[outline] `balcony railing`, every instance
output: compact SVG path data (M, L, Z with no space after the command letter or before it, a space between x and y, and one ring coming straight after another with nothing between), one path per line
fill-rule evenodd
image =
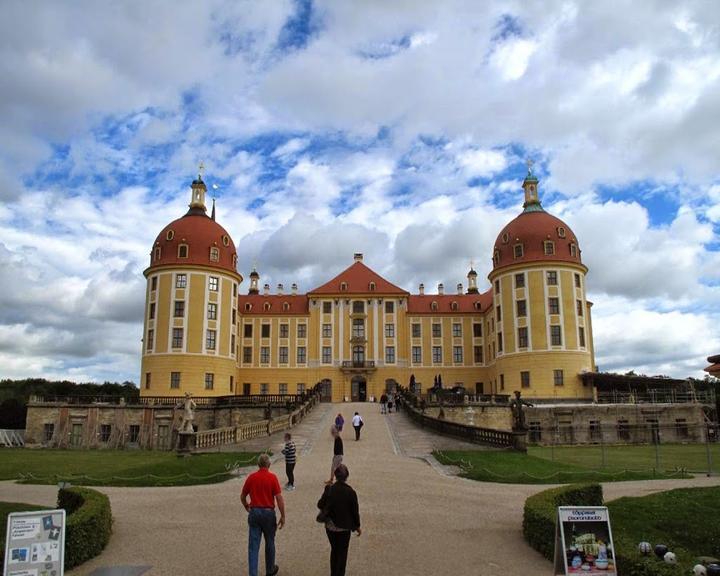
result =
M375 361L342 361L342 369L375 369Z

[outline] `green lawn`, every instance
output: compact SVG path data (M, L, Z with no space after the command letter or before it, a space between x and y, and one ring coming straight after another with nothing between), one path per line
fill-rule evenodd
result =
M7 519L10 513L48 509L48 507L39 506L21 503L7 502L0 502L0 559L4 558L4 552L7 528Z
M679 564L676 570L668 571L674 574L690 574L696 558L700 556L711 556L720 559L720 524L717 520L720 516L720 487L709 488L683 488L636 498L625 497L608 503L616 549L634 554L638 542L647 541L654 545L662 543L666 545L676 554ZM649 564L663 564L653 556L647 560Z
M0 480L18 479L28 483L45 484L55 484L60 481L68 481L75 485L98 486L171 486L215 483L229 479L231 475L228 470L237 464L244 466L253 464L257 454L244 452L203 454L186 457L179 457L171 452L96 450L62 450L2 449L0 454L3 464L0 474Z
M656 467L656 449L655 445L611 445L603 447L595 445L592 446L528 447L528 454L545 459L585 468L602 469L614 471L631 470L651 470ZM706 444L659 444L657 448L659 470L669 471L681 468L698 473L707 473L708 469ZM713 473L720 473L720 444L710 444L712 467ZM603 448L605 453L605 463L603 467Z
M510 451L485 451L452 451L436 452L435 457L443 464L459 464L464 470L462 476L476 480L494 482L537 484L600 481L634 480L685 476L675 473L661 473L650 470L638 471L629 471L613 469L603 470L596 470L578 465L541 458L533 455Z

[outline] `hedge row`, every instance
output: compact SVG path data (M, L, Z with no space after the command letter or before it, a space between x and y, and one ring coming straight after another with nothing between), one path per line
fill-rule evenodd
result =
M108 543L112 528L112 518L110 502L107 496L97 491L87 488L75 487L60 489L58 495L58 508L64 508L67 515L66 524L65 569L70 569L98 555Z
M525 501L523 520L523 534L530 546L552 561L554 560L554 553L557 513L557 506L603 506L603 496L601 484L593 483L587 484L575 484L547 490L530 497Z

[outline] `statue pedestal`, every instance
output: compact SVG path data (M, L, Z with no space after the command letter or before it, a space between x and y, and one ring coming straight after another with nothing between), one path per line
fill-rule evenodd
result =
M178 432L178 441L176 451L178 455L189 455L193 452L195 448L195 444L196 436L195 432Z
M517 430L513 430L513 449L520 452L527 453L527 430L521 431Z

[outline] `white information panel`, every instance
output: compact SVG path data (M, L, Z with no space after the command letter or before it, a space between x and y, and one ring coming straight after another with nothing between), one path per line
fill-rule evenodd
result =
M5 576L63 576L64 572L65 524L65 509L10 513L8 517L4 569Z
M558 520L556 529L555 550L555 574L565 575L582 574L589 576L617 576L609 514L607 507L558 507Z

